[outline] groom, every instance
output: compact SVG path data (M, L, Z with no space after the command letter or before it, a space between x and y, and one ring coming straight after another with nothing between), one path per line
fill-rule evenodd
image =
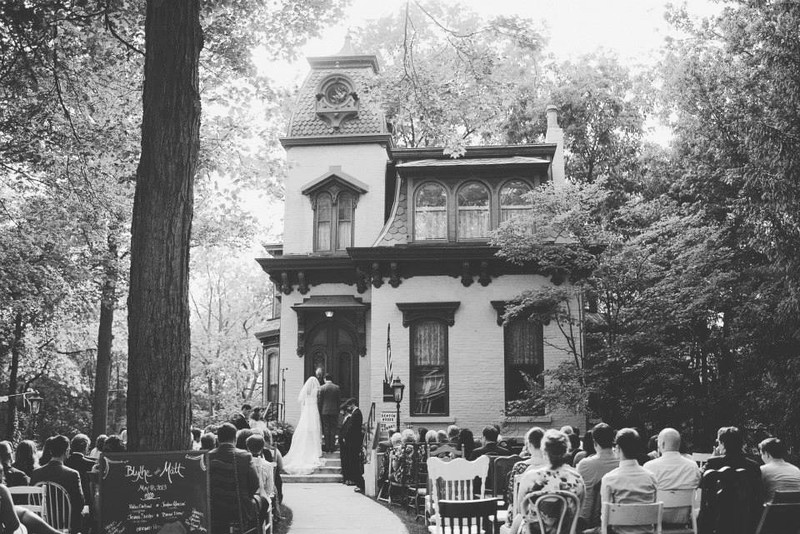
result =
M331 374L326 374L324 378L324 383L319 391L318 398L319 410L321 418L324 441L323 452L335 452L335 437L338 424L338 419L340 403L340 390L339 386L333 383Z

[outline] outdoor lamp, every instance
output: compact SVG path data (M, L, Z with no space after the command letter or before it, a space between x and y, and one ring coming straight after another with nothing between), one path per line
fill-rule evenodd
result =
M396 404L396 417L397 415L396 422L397 431L400 432L400 405L403 399L403 395L405 386L397 375L392 381L391 386L393 393L394 400Z
M24 397L27 402L29 406L30 413L33 415L39 414L43 400L37 391L33 390L29 392L31 395L27 395Z
M324 313L325 317L328 318L333 318L334 314L334 311L332 310L326 310Z

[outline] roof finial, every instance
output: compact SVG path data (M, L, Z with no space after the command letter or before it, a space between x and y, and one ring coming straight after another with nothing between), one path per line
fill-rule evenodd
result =
M342 48L336 55L343 56L352 56L356 55L354 51L352 43L351 30L348 29L345 39L344 44Z

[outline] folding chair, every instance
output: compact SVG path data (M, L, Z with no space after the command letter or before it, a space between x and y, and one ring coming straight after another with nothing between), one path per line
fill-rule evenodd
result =
M38 486L13 486L8 489L16 506L21 506L41 516L43 515L43 510L45 495L45 488Z
M780 492L775 493L773 499L765 504L756 530L756 534L796 534L800 533L800 492Z
M646 504L629 504L607 503L602 503L601 520L601 534L609 534L609 526L655 526L655 534L662 534L662 527L661 523L663 506L661 502Z
M437 525L431 525L427 528L431 534L496 534L496 516L499 498L464 500L439 500L439 521Z
M463 501L476 499L475 492L477 488L476 477L480 482L480 490L477 496L479 500L484 498L485 482L488 473L489 463L489 457L482 456L473 461L468 461L462 458L457 458L449 461L445 461L438 458L429 458L427 462L430 491L429 512L434 522L438 522L438 504L439 500Z
M524 514L524 521L530 530L530 525L538 525L540 534L575 534L580 510L580 502L577 495L564 491L555 492L535 492L527 495L519 505Z
M42 517L46 523L58 531L69 532L71 527L73 510L67 490L62 486L54 482L39 482L35 486L42 487L44 494Z
M663 506L662 522L670 525L669 529L662 526L662 533L667 534L698 534L697 521L697 516L695 512L696 496L698 489L687 489L683 490L658 490L656 500L658 502L662 502ZM680 524L672 526L676 518L680 519Z

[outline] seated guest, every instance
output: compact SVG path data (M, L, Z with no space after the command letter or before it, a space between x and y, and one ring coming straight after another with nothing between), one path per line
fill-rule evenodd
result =
M68 494L72 510L70 532L74 534L80 531L82 517L80 513L84 505L84 497L79 472L64 465L68 455L70 442L66 436L57 435L48 439L51 458L47 464L33 471L30 480L31 485L35 485L40 482L53 482L62 486Z
M98 459L103 449L104 443L108 436L105 434L100 434L95 440L94 446L91 450L88 456L93 459Z
M681 437L677 430L670 428L665 428L657 436L657 443L658 457L645 463L644 468L652 473L655 478L657 489L661 491L672 490L693 490L699 487L701 476L700 469L692 459L685 457L680 453ZM692 510L670 509L663 512L662 523L670 525L685 525L690 519L689 514Z
M600 497L602 503L615 503L626 504L649 503L655 502L657 488L655 477L638 463L637 458L643 453L643 444L638 433L633 428L623 428L617 432L615 439L615 445L620 465L602 477L601 482ZM652 532L652 528L648 526L639 526L623 527L617 526L615 530L616 534L648 534ZM597 443L597 431L595 437Z
M6 441L0 441L0 464L2 464L2 472L5 485L9 487L18 486L27 486L29 483L29 477L22 471L13 467L14 460L10 442Z
M229 423L224 423L218 430L219 447L209 452L210 500L211 508L212 532L229 532L231 525L239 525L241 519L241 528L246 531L257 527L267 509L266 504L259 495L260 488L258 475L252 464L252 455L248 452L237 449L234 444L236 437L236 427Z
M568 453L567 462L571 465L575 465L574 459L576 454L583 452L581 448L581 440L578 434L574 433L572 434L568 434L568 439L570 443L570 450Z
M260 489L260 494L266 499L271 500L275 493L274 474L275 464L267 461L262 455L265 444L263 434L256 433L247 438L246 447L253 457L252 463L259 477Z
M658 442L659 436L658 434L651 436L648 441L647 448L647 457L651 460L658 458L659 456Z
M585 493L585 488L583 480L577 471L566 463L569 445L568 437L562 432L552 429L544 432L543 443L543 448L547 461L547 465L526 471L521 477L517 494L514 499L513 520L509 531L513 534L519 533L524 523L524 516L529 511L522 508L523 501L528 494L541 491L551 492L560 491L565 491L575 494L578 498L579 508ZM579 509L570 510L569 518L579 513ZM513 514L509 514L510 520Z
M120 436L112 435L107 438L104 442L102 452L105 453L111 453L126 452L126 447L125 443Z
M208 432L203 434L200 440L200 450L211 450L215 448L217 444L216 436L212 433Z
M475 448L475 441L474 436L471 430L467 429L460 429L459 434L457 450L461 451L463 457L469 460Z
M406 445L415 443L418 439L416 434L413 429L406 428L401 433L402 444Z
M459 435L461 430L458 426L454 425L449 425L447 428L447 442L452 446L457 448L459 443Z
M424 437L425 441L429 446L431 450L435 450L436 445L439 443L438 439L438 435L437 431L433 430L429 430Z
M593 434L591 430L588 430L584 435L582 441L582 447L573 458L573 465L576 466L583 459L596 453L593 440Z
M273 516L275 520L281 520L282 516L280 507L283 497L283 483L281 473L283 469L283 460L281 452L274 443L273 434L269 431L263 432L264 442L264 448L262 452L263 457L269 462L275 464L274 478L276 494L275 499L273 499Z
M595 425L591 432L593 438L595 454L582 460L577 464L576 469L583 479L586 489L586 496L583 501L579 519L579 529L598 528L600 524L600 488L602 477L619 466L619 459L614 455L613 447L615 432L608 424L602 422Z
M512 454L508 449L501 447L498 443L499 432L497 428L491 424L483 428L483 444L481 447L474 449L468 459L473 460L483 455L488 455L507 456Z
M541 466L546 465L547 461L544 456L541 450L541 442L544 435L544 430L539 427L533 427L526 432L524 444L525 449L528 453L528 458L514 464L508 475L507 494L507 499L510 505L513 505L515 483L516 477L521 475L529 469L534 469Z
M254 434L253 430L249 428L241 429L237 431L235 443L236 448L242 450L247 450L246 441L248 438Z
M25 533L36 534L61 534L60 532L49 525L37 514L22 506L17 506L13 504L11 495L7 487L0 485L0 531L7 533L21 534ZM24 526L24 530L19 526Z
M764 464L760 468L765 497L765 502L771 501L776 491L800 491L800 469L794 465L785 461L786 447L781 440L773 437L764 440L759 443L759 450Z
M751 489L754 509L760 509L763 502L763 492L760 466L753 460L746 457L743 450L744 446L743 435L736 426L720 427L717 434L717 446L715 450L715 456L710 457L706 463L705 470L718 470L725 466L735 469L744 469L746 474L747 486Z
M191 428L192 440L192 450L201 450L201 444L202 432L199 428L193 427Z
M90 488L90 481L88 473L93 469L95 462L86 457L90 441L87 435L78 433L74 436L70 444L70 455L64 463L65 466L75 470L80 474L83 495L87 497L91 495Z
M37 450L35 442L28 440L24 440L17 445L15 461L12 466L21 471L23 471L29 478L35 468L38 467L36 459L36 452Z
M437 432L437 441L440 443L447 443L448 441L448 436L445 430L440 430L438 431Z
M420 441L425 441L429 431L431 431L425 427L421 426L419 428L418 426L416 431Z

